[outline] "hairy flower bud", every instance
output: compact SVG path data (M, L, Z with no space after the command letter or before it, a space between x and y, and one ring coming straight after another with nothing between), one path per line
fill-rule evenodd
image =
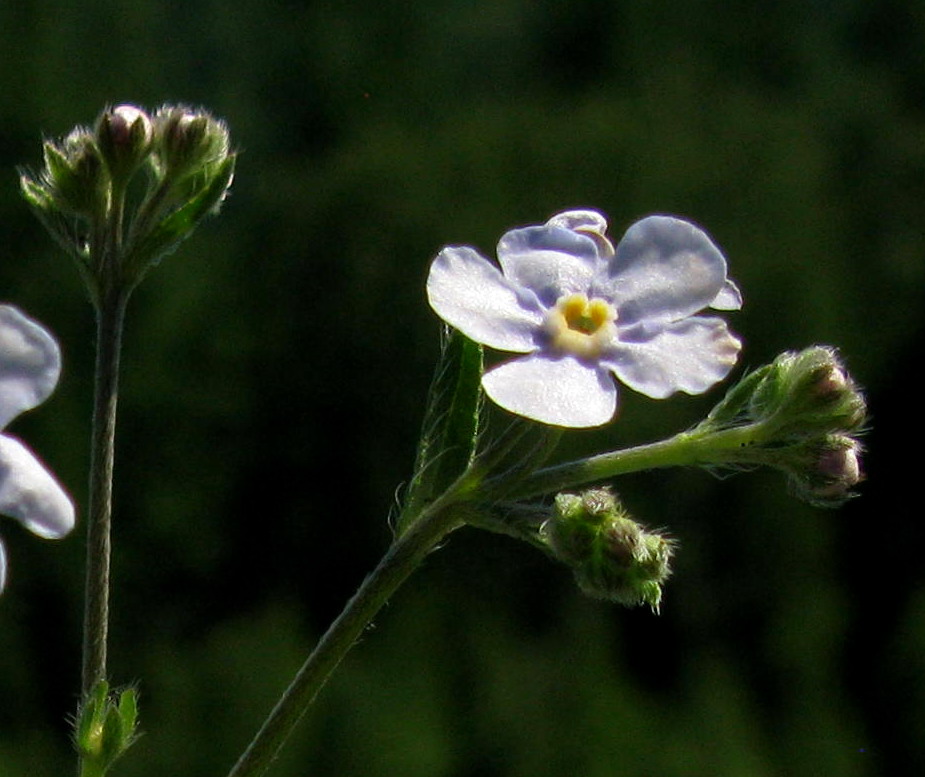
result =
M90 218L103 212L108 204L108 193L109 178L99 150L91 133L82 128L77 128L60 141L46 141L43 146L44 168L37 174L27 171L21 171L20 180L22 192L29 203L41 213L59 212L68 216Z
M165 174L179 180L187 176L221 164L231 155L228 129L225 124L208 113L183 106L164 106L157 112L155 119L157 140Z
M591 489L579 495L564 493L556 497L553 515L544 523L543 536L553 555L572 567L578 584L586 594L631 606L646 604L657 612L661 601L662 585L670 574L670 563L675 543L660 533L649 530L632 519L609 489Z
M803 453L801 466L788 468L791 481L798 495L813 505L825 507L835 507L840 505L853 495L852 490L863 478L860 460L861 446L856 440L845 435L833 435L808 445Z
M846 371L833 347L815 346L799 352L788 352L777 356L765 378L752 394L749 409L752 418L770 421L783 433L805 436L810 433L852 432L860 428L866 419L866 401Z
M129 293L162 258L176 249L207 216L217 213L233 180L236 155L231 151L227 126L207 113L178 106L163 106L152 119L144 109L125 103L105 110L99 117L93 131L79 126L61 141L46 141L44 148L45 167L38 173L20 170L21 192L49 232L76 262L94 306L99 304L103 288ZM133 178L144 167L147 174Z
M861 446L856 438L863 431L867 418L866 400L843 366L834 347L816 346L798 352L786 352L741 380L711 412L706 420L692 431L692 437L735 434L736 445L724 447L715 460L705 456L701 463L707 466L771 466L786 473L798 496L817 506L837 506L851 496L851 489L863 479L860 463Z

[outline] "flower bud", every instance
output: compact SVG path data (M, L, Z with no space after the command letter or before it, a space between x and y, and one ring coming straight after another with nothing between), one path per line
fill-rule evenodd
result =
M96 124L96 137L98 146L114 180L125 182L149 156L152 147L153 127L151 120L143 110L131 105L120 105L101 114Z
M790 468L789 473L797 495L814 505L824 507L837 507L853 496L852 489L863 480L860 458L861 446L856 440L845 435L831 435L806 447L803 457L803 466Z
M856 438L862 431L867 419L866 399L846 371L833 347L815 346L799 352L786 352L741 380L711 412L706 420L692 431L691 437L702 436L708 451L711 434L718 439L731 435L735 445L720 445L712 461L710 452L699 462L706 466L727 466L734 467L771 466L786 473L798 496L818 506L837 506L851 496L851 489L863 479L860 464L861 447Z
M773 423L782 434L805 436L811 433L851 432L860 429L866 418L866 403L862 394L848 375L833 347L815 346L799 352L786 352L775 359L765 377L752 393L749 409L752 418Z
M586 594L631 606L646 604L658 612L662 594L662 585L670 574L670 562L674 549L674 542L660 533L648 530L632 519L609 489L592 489L579 495L564 493L556 497L553 514L543 526L543 536L553 555L572 567L577 583Z
M208 174L210 170L224 162L231 155L229 133L225 124L204 111L198 111L182 106L164 106L157 113L155 119L157 141L165 175L178 179L201 172Z
M43 148L45 166L38 175L21 171L21 185L23 193L30 204L42 211L57 211L65 215L90 218L104 211L108 202L109 192L109 179L98 148L91 133L78 127L61 141L46 141Z

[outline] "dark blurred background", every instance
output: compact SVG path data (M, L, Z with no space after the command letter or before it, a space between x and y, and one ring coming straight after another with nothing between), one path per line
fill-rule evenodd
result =
M614 236L648 212L678 213L705 226L726 253L747 305L730 319L746 343L741 366L756 367L788 348L836 344L869 396L873 419L862 496L836 512L796 502L773 472L719 480L702 471L668 471L625 477L617 486L634 515L677 536L681 550L660 616L584 599L566 570L513 540L467 530L454 536L393 600L327 687L272 773L281 777L402 775L406 777L716 777L913 775L925 768L925 578L916 492L922 434L916 361L922 358L925 257L925 5L915 0L792 0L771 4L704 1L388 0L0 2L0 296L45 323L61 340L67 366L55 397L12 425L85 505L93 324L77 275L19 198L15 167L41 163L41 140L93 121L105 104L187 102L226 118L242 155L227 207L146 280L134 299L128 322L118 448L111 672L114 682L140 682L144 736L117 771L127 777L224 775L310 647L386 548L396 488L408 476L440 329L422 294L429 260L444 243L467 243L490 253L502 232L572 207L595 207L609 214ZM11 579L0 604L0 777L70 774L66 719L76 704L82 607L83 526L62 543L42 542L3 518ZM659 439L698 421L722 392L658 402L626 393L618 422L600 431L568 434L561 457Z

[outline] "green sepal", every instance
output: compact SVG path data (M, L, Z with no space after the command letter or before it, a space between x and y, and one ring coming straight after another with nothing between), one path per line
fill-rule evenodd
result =
M80 777L102 777L137 738L136 730L138 713L136 690L130 687L120 691L111 692L108 682L102 680L96 684L79 709L75 725L74 743L81 759Z
M103 764L111 764L123 750L123 731L122 720L116 707L110 706L104 719L100 739L100 759Z
M235 161L235 155L230 155L216 166L209 178L198 190L192 191L185 203L165 216L146 234L138 234L138 244L130 248L129 260L131 264L128 277L140 280L144 273L176 249L195 229L204 218L217 212L233 178Z
M698 431L704 431L708 429L734 426L744 423L749 423L752 419L750 413L753 396L758 388L767 381L768 375L772 369L772 365L766 365L746 375L737 383L729 389L724 397L710 412L705 420L699 424Z
M105 712L109 686L105 680L101 680L93 689L81 706L77 716L75 735L75 742L77 749L82 756L94 758L98 757L100 750L99 734Z
M42 184L46 187L55 207L70 215L90 218L104 211L108 196L109 179L98 149L88 135L76 131L63 141L63 147L59 148L52 142L46 141L43 147L45 166Z
M478 442L483 364L483 346L472 341L456 330L447 328L444 334L441 353L430 389L412 478L396 526L396 531L399 535L411 525L424 507L443 492L462 475L472 462Z
M120 696L118 708L123 731L129 734L133 733L137 724L138 713L137 694L134 688L127 688Z

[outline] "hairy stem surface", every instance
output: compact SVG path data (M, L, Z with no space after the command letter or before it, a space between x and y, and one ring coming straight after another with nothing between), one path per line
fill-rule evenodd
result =
M94 406L93 411L87 528L86 586L83 646L82 689L86 696L100 680L106 677L110 575L113 470L120 353L127 298L123 293L109 290L101 294L97 309L97 331Z

